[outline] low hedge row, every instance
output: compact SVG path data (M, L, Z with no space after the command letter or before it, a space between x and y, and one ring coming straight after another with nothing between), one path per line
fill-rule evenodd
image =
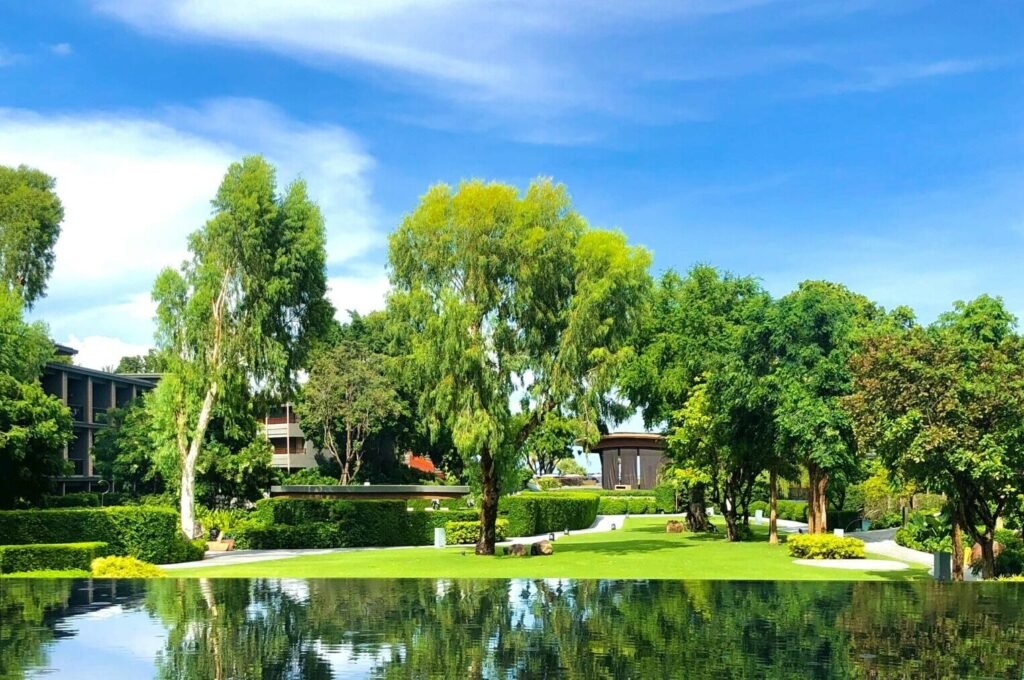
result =
M27 572L54 570L89 570L93 559L109 555L109 545L104 542L88 542L53 544L35 544L0 546L0 573Z
M656 514L659 510L657 499L651 496L643 497L612 497L605 496L599 497L598 514L605 515L636 514Z
M445 525L446 543L454 545L474 544L479 540L480 532L480 526L478 521L450 521ZM508 535L508 520L498 518L496 522L495 531L497 541L504 541Z
M643 497L654 497L658 494L656 489L636 489L632 490L620 489L616 490L597 487L564 487L558 490L558 493L573 494L590 494L603 497L610 496Z
M426 545L432 544L434 528L443 528L451 521L474 522L479 518L478 510L408 511L405 501L383 500L366 500L296 499L275 498L259 501L252 521L231 531L238 547L247 549L367 547L376 546Z
M542 492L526 493L504 497L499 502L499 510L507 515L510 536L528 536L566 529L575 530L589 528L597 518L600 497L594 493L580 492L573 493L560 491L547 493Z
M778 500L777 505L778 519L802 522L807 522L807 504L803 501ZM749 504L748 510L751 516L755 515L756 510L761 509L765 517L768 517L770 508L769 503L764 501L754 501Z
M107 542L110 554L132 556L151 563L167 563L187 561L193 547L180 531L177 513L168 507L127 507L27 510L0 511L0 545L61 544L85 541Z
M797 535L791 535L785 540L790 556L798 558L811 559L851 559L864 557L864 542L855 538L836 536L832 534L801 534Z

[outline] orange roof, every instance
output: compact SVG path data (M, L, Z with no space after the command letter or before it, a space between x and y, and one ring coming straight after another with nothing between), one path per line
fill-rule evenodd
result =
M408 467L419 471L438 476L443 476L442 472L438 470L430 458L413 454L407 457L407 463Z

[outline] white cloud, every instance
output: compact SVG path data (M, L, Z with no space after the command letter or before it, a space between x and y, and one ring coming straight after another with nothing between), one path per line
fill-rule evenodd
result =
M388 277L382 269L376 272L368 271L353 275L344 275L332 277L328 280L329 290L328 296L336 309L338 318L345 321L348 317L347 311L352 310L362 314L385 308L385 299L390 288Z
M384 242L376 230L377 212L370 195L369 173L373 164L353 135L338 126L301 124L262 101L226 99L209 102L197 108L166 109L148 113L102 112L45 115L18 109L0 109L0 165L33 165L54 176L66 212L47 297L38 303L33 315L50 323L56 337L120 338L136 347L152 338L152 304L148 298L152 282L161 267L178 265L186 256L186 236L203 224L210 214L210 203L228 165L248 153L262 153L277 166L280 186L301 175L326 216L328 263L333 270ZM342 279L349 289L360 287L359 272ZM368 275L373 282L362 287L377 285L377 271Z
M80 366L100 370L116 365L122 356L145 354L152 345L129 343L116 337L104 336L88 336L80 338L75 335L71 335L59 341L78 350L78 354L74 358L74 363Z
M998 59L944 59L933 61L906 63L898 63L861 69L860 73L845 81L828 86L825 90L832 93L865 92L878 92L925 80L963 75L997 68L1002 64Z
M71 55L73 52L72 44L65 42L49 45L50 50L54 55L62 57Z

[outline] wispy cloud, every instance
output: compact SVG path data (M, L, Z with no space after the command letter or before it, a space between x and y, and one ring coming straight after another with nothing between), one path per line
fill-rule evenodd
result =
M972 58L968 59L944 59L929 61L890 64L865 68L848 79L825 86L824 90L832 93L877 92L928 80L964 75L998 68L1004 64L1003 60L991 58Z
M70 56L73 52L73 48L71 44L67 42L62 42L49 45L50 52L55 55L61 57Z
M4 67L14 65L23 59L22 55L15 53L0 45L0 67Z

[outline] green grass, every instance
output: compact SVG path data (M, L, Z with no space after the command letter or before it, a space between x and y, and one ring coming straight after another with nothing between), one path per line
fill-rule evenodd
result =
M57 578L92 578L90 571L71 569L73 570L46 570L23 572L15 572L4 574L0 574L0 579L5 578L14 578L18 579L29 578L56 579Z
M396 578L571 578L773 580L913 580L927 578L927 569L913 565L906 571L888 572L829 569L794 564L784 545L768 545L766 527L754 527L755 541L729 544L721 535L665 534L665 517L628 518L624 528L614 532L557 537L553 556L520 558L500 556L478 557L468 548L431 548L375 549L306 556L254 563L175 570L168 573L169 577Z

